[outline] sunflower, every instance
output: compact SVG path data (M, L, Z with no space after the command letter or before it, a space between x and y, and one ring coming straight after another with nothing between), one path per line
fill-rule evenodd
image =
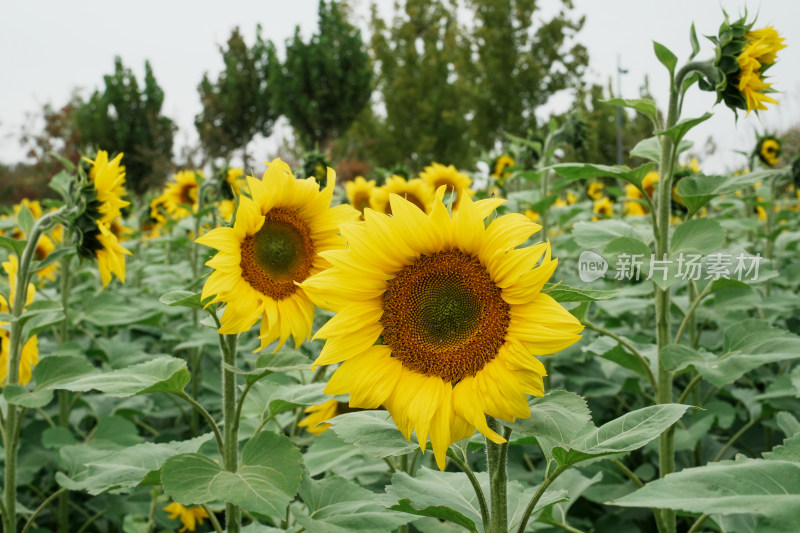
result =
M345 242L339 236L338 224L356 220L358 213L347 204L330 208L336 173L328 169L328 185L321 191L314 178L295 179L286 163L277 158L269 166L261 181L249 176L247 182L252 198L241 196L233 227L217 227L195 241L220 251L205 264L214 269L204 285L201 298L214 297L211 303L223 302L227 305L221 319L220 333L231 334L247 331L260 317L261 349L278 339L280 348L291 335L298 346L309 336L314 314L314 306L298 283L328 267L328 262L318 253L343 247Z
M12 206L13 212L15 216L18 215L23 206L27 207L33 215L34 219L37 219L41 217L43 213L43 210L39 201L33 200L28 200L27 198L23 198L19 203Z
M235 202L232 200L224 199L219 201L218 201L216 205L219 216L224 220L230 224L232 217L235 210Z
M780 159L781 151L781 144L779 140L772 136L767 136L760 139L756 147L756 154L764 164L770 167L777 165Z
M130 203L121 199L124 195L125 167L120 165L122 154L109 162L107 152L100 150L94 161L86 159L93 164L89 172L90 183L86 185L81 195L85 202L84 209L80 216L76 219L74 227L78 238L77 245L78 253L85 258L97 260L103 287L110 283L112 273L125 283L125 256L131 253L121 246L117 237L111 230L111 226L121 214L121 210Z
M774 64L777 58L777 52L786 47L784 40L773 27L766 27L756 30L752 30L755 21L748 23L744 17L732 23L726 19L720 28L718 36L710 39L718 45L714 65L720 73L720 81L715 85L704 79L700 80L699 84L702 89L717 92L718 101L724 100L725 104L734 111L740 109L749 112L767 109L766 102L777 105L778 102L767 94L775 92L765 80L765 71Z
M492 171L491 176L495 178L505 178L510 176L510 172L507 171L507 169L515 165L515 161L509 155L503 154L494 160L492 167Z
M35 251L35 256L38 261L42 261L48 257L56 248L52 239L45 234L42 234L37 243ZM54 262L36 271L37 275L40 280L44 280L55 281L58 268L58 262Z
M169 520L179 519L184 526L178 532L181 533L188 531L192 532L195 531L197 525L202 525L204 519L209 518L209 515L203 507L186 507L176 502L174 502L162 508L169 514Z
M298 423L298 427L305 427L307 431L318 436L332 426L327 421L335 417L339 412L339 403L336 399L331 399L319 405L314 405L307 408L303 411L309 415Z
M641 192L634 184L629 184L625 186L626 196L626 200L624 204L624 214L627 216L642 216L648 213L641 201L643 197Z
M599 199L594 201L593 212L598 215L602 215L602 218L606 218L613 217L614 213L613 209L614 203L610 198L604 196ZM596 220L600 217L594 217L593 220Z
M34 335L24 343L20 357L18 383L24 386L31 381L33 368L38 362L38 338ZM9 303L14 301L16 293L16 285L18 266L17 256L11 254L7 261L2 263L3 268L8 276L9 293L7 302L4 296L0 294L0 313L10 313L10 307ZM6 328L9 323L0 321L0 385L5 385L8 377L8 372L10 352L10 333ZM35 287L29 283L26 301L26 307L35 299Z
M241 168L229 168L225 176L225 181L229 188L227 192L232 192L232 195L225 194L226 199L230 199L241 194L241 186L244 179L244 170Z
M379 212L387 214L392 214L392 205L389 200L391 194L395 194L400 195L426 213L430 210L433 199L433 190L430 185L418 178L409 180L393 174L382 187L374 189L373 193L370 199L370 207Z
M202 179L202 173L198 171L181 171L174 174L171 181L167 185L162 195L153 201L157 205L161 205L170 217L177 220L187 217L198 209L198 190L199 188L197 178L198 174Z
M530 417L526 394L542 396L545 367L535 356L551 354L578 341L582 325L541 289L556 267L547 243L516 249L541 227L517 213L497 217L486 226L484 221L504 200L488 199L475 202L465 196L459 209L451 216L443 203L445 188L436 191L432 212L426 216L399 195L391 195L392 217L367 209L364 223L340 226L349 248L323 254L334 267L308 279L301 285L318 305L338 312L314 337L327 340L314 366L341 363L324 390L329 394L350 394L350 407L374 409L384 404L406 439L414 430L424 451L429 434L438 466L444 468L447 449L453 442L471 436L476 428L493 442L502 443L505 439L488 427L485 415L508 420Z
M472 182L471 177L459 171L452 165L447 166L434 162L420 173L420 178L431 186L432 190L436 190L441 186L445 186L448 193L455 193L456 197L452 207L457 207L463 196L467 195L471 196L475 193L470 189Z
M593 182L588 185L587 193L590 198L594 200L598 200L603 197L604 184L600 182Z
M345 188L348 201L354 208L360 212L363 220L363 215L364 209L370 205L370 199L376 187L376 180L366 180L361 176L357 176L354 180L345 183Z
M657 171L649 171L645 176L642 181L642 188L647 195L651 198L653 198L659 179L659 175Z

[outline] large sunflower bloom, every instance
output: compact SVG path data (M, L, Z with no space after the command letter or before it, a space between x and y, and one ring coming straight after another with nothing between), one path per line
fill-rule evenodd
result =
M472 435L476 428L494 442L504 442L504 438L489 428L484 415L509 420L530 417L526 394L543 396L544 366L535 356L555 353L577 341L583 326L553 299L540 291L556 267L547 243L516 249L541 227L518 213L497 217L486 227L484 220L505 200L491 199L474 202L466 196L452 217L442 202L446 190L438 189L431 214L426 216L411 203L396 195L391 195L392 217L367 209L364 224L343 224L341 230L350 247L323 254L334 267L308 279L301 285L318 305L338 312L315 336L327 340L314 365L341 363L324 391L329 394L350 394L350 407L373 409L384 404L407 439L414 430L424 451L429 434L437 463L443 469L449 444Z
M34 335L25 342L22 349L19 365L19 375L18 382L24 386L32 380L32 370L38 362L38 338ZM5 385L8 377L8 371L10 352L10 333L6 328L9 323L0 321L0 386ZM2 263L3 268L8 276L9 290L9 301L13 302L16 294L16 282L18 267L18 258L14 255L10 255L7 261ZM9 314L10 310L9 302L0 294L0 312ZM35 287L29 283L26 303L26 307L35 299Z
M431 206L433 199L433 190L431 186L419 178L408 180L400 176L394 175L387 179L383 186L374 190L370 200L370 207L379 212L387 214L392 214L392 205L389 200L390 194L396 194L404 198L426 213L430 211Z
M472 196L474 193L470 188L472 184L471 178L467 175L459 171L452 165L447 166L434 162L420 173L420 178L431 186L433 190L437 190L441 186L445 186L447 193L454 193L456 197L453 206L457 207L463 195L468 195Z
M220 333L229 334L247 331L261 317L261 350L277 339L282 346L290 335L298 345L310 336L315 306L297 284L328 267L328 262L318 253L345 246L338 229L340 223L354 221L359 214L347 204L330 208L336 174L329 169L328 184L322 191L314 178L296 180L286 162L277 159L271 162L261 181L249 176L247 180L251 198L241 196L233 227L215 228L195 242L220 250L207 264L214 270L204 285L201 298L214 297L212 302L223 302L227 305L221 319Z

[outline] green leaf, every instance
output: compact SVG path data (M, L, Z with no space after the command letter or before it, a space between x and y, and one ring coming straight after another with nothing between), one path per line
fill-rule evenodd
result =
M627 507L666 508L688 512L726 515L748 513L766 516L769 522L786 525L785 531L794 531L800 520L800 463L778 460L751 459L739 461L725 461L700 467L686 469L649 483L644 487L626 496L607 503Z
M567 447L571 441L580 434L585 427L591 420L591 415L584 398L574 393L561 390L547 392L543 398L532 398L529 402L531 417L524 419L519 419L514 423L499 421L504 425L513 429L518 433L539 438L546 438L561 446Z
M714 219L702 218L704 219L694 219L686 221L677 226L671 240L671 253L674 257L681 253L686 253L707 254L720 248L724 241L725 233L721 225Z
M0 246L4 247L15 254L19 257L21 257L28 240L16 239L0 235Z
M139 394L162 392L181 392L190 381L190 375L184 360L171 357L159 357L150 361L118 370L81 376L57 383L53 388L82 392L93 390L102 392L111 397L127 397Z
M788 412L779 412L776 416L776 421L781 431L788 437L790 437L800 433L800 423L794 415Z
M677 58L673 52L663 45L655 41L653 41L654 50L657 58L668 70L670 73L670 77L674 76L674 71L677 64Z
M654 122L657 122L658 111L655 101L651 99L631 99L611 98L613 99L601 100L601 103L629 108L633 109L649 118Z
M634 157L638 157L650 160L658 163L661 158L661 145L657 136L654 136L641 141L631 150L630 155ZM692 147L694 143L690 141L682 140L678 148L677 153L679 154L688 150Z
M35 222L34 216L26 204L22 204L20 209L17 215L17 222L19 226L22 230L26 236L30 236L32 230Z
M53 398L53 392L48 390L30 391L23 386L18 384L7 384L3 391L3 396L8 403L28 408L39 408L48 404Z
M415 450L419 447L416 437L412 437L412 441L407 441L400 432L387 411L360 411L362 412L346 413L337 416L330 421L333 430L341 439L354 445L364 453L373 457L381 458L392 456L404 455Z
M594 290L571 287L561 284L555 286L551 286L549 290L547 285L543 288L543 292L547 294L559 302L587 302L607 300L612 298L621 292L621 289L609 290Z
M93 366L86 358L73 356L50 356L42 359L33 369L33 375L36 386L33 392L19 385L8 385L3 392L5 399L10 403L30 408L42 407L50 403L53 398L53 390L57 388L57 384L82 376L96 372Z
M611 255L627 254L632 255L641 255L648 260L652 252L649 246L639 239L634 237L617 237L608 242L604 248L603 253Z
M338 476L327 477L317 482L305 476L299 488L299 494L306 506L307 511L293 506L292 511L298 523L308 531L323 533L345 533L350 532L373 533L387 533L395 529L400 525L408 523L410 518L407 514L390 511L375 501L377 494Z
M204 456L194 453L177 455L170 458L163 464L161 478L165 492L176 501L184 505L197 505L221 499L239 506L248 511L264 514L271 517L285 518L286 507L294 497L301 480L303 467L301 454L287 437L264 431L252 439L244 446L240 465L236 473L223 470L219 464Z
M578 245L586 249L603 250L610 241L618 237L626 237L642 239L648 239L648 236L639 233L635 228L625 221L613 220L602 220L594 222L578 222L573 227L573 235ZM644 240L645 244L652 241L652 232L648 232L650 240Z
M64 202L69 202L70 198L70 187L73 180L72 175L67 172L62 170L53 176L48 184L51 189L58 192ZM74 170L74 165L71 161L64 159L61 163L69 163L73 168L69 169Z
M110 490L130 489L147 484L160 484L159 481L148 483L150 479L158 480L161 467L167 459L178 454L195 452L205 443L213 439L213 434L209 433L187 441L154 444L149 442L120 449L112 450L94 447L90 444L82 444L62 447L60 454L68 462L79 462L82 466L81 470L68 476L60 472L56 473L56 480L61 486L71 490L83 490L94 496Z
M179 306L198 309L203 309L213 298L211 295L204 300L201 299L201 293L194 292L183 290L174 290L163 294L159 299L160 302L169 306Z
M774 178L778 172L774 170L764 170L738 176L704 175L694 175L681 179L678 183L678 194L689 210L689 214L692 214L708 203L712 199L720 195L742 190L759 182Z
M644 177L656 167L652 162L632 169L624 166L618 166L596 165L584 163L564 163L548 167L566 179L594 179L603 177L620 179L633 184L640 188Z
M284 372L296 370L309 370L311 367L311 361L306 355L296 350L288 349L284 348L275 353L263 353L257 358L256 367L261 371L267 370L273 372Z
M689 131L697 125L707 120L713 116L712 113L705 113L700 117L682 120L668 129L655 132L658 135L663 135L669 137L674 143L678 144Z
M692 53L689 57L689 60L692 60L700 51L700 46L695 28L694 22L692 23L690 31L690 41L692 49Z
M669 345L662 349L661 354L665 367L672 371L679 371L692 366L706 380L718 387L732 383L748 372L764 364L800 358L800 337L755 319L748 319L731 326L725 330L722 355L716 357L712 354L695 350L685 345Z
M316 405L323 403L331 399L331 397L323 392L327 383L313 383L306 385L291 385L280 387L269 401L268 405L270 414L274 415L285 411L294 409L298 407Z

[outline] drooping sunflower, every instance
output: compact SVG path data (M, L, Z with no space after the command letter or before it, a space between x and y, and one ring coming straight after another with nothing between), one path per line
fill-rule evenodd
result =
M90 183L86 185L81 195L84 201L83 212L75 221L74 228L77 234L77 251L84 258L97 260L103 288L110 282L112 274L117 276L124 284L125 278L125 256L131 252L121 246L116 236L111 230L111 225L121 214L121 209L130 204L121 198L125 195L124 183L125 167L119 164L122 157L121 153L113 160L109 162L107 152L100 150L94 161L86 159L93 164L89 171Z
M359 214L347 204L330 207L335 181L335 173L329 168L326 187L321 190L314 178L296 179L286 163L277 158L269 166L261 181L249 176L246 181L252 198L241 196L233 227L215 228L195 241L220 251L206 264L215 270L203 285L202 298L214 296L212 302L225 302L225 310L222 316L220 333L230 334L247 331L260 318L261 350L277 339L282 346L291 335L298 345L310 336L315 307L298 283L330 266L319 253L343 247L344 242L339 235L339 224L356 220Z
M773 167L779 163L781 152L781 145L780 140L773 136L768 135L759 139L755 152L756 154L762 162L769 167Z
M365 208L370 206L370 199L376 187L376 180L367 180L361 176L357 176L354 180L345 183L345 188L348 201L350 205L360 212L362 217Z
M429 166L426 166L420 174L420 178L431 186L432 190L436 190L441 186L446 186L447 196L452 193L456 195L452 206L456 208L464 195L472 196L475 192L470 189L472 181L468 175L458 171L453 165L446 166L435 162Z
M430 211L431 206L433 199L433 190L430 185L418 178L408 180L399 176L393 175L387 179L383 186L375 189L370 199L370 207L379 212L387 214L391 214L392 205L389 200L391 194L396 194L404 198L426 213Z
M203 525L203 520L210 517L203 507L186 507L176 502L173 502L162 509L168 513L168 518L172 520L179 519L184 527L178 530L181 533L188 531L192 532L196 530L196 525Z
M162 205L167 214L174 219L179 220L189 216L194 211L198 208L198 193L199 185L197 179L198 173L202 178L202 173L198 171L189 170L175 173L170 180L161 196L153 201L158 205Z
M305 409L306 417L298 423L298 427L304 427L309 432L316 435L320 435L332 426L327 421L335 417L339 412L339 403L336 399L332 399L321 404L311 406Z
M714 85L705 79L701 80L699 84L702 89L717 92L718 102L723 100L728 107L735 111L739 109L744 110L749 114L753 110L767 110L766 102L777 105L778 101L767 95L774 92L770 83L765 82L765 71L775 63L778 51L786 47L784 40L772 26L752 30L755 21L747 23L746 16L732 23L726 18L720 28L718 36L710 39L718 45L714 65L720 74L718 83Z
M476 429L496 443L505 439L488 427L485 415L508 420L530 417L526 394L542 396L545 367L535 356L551 354L576 342L583 326L541 289L556 268L547 243L517 248L541 227L517 212L495 218L487 227L484 221L505 200L491 199L474 202L466 196L452 217L443 203L444 187L438 189L431 213L427 216L401 196L391 195L392 217L367 209L364 224L342 224L341 229L349 248L323 254L334 267L308 279L301 285L318 305L338 312L314 337L328 339L314 365L342 364L332 376L325 390L328 394L350 394L350 407L372 409L384 404L407 439L414 430L423 450L429 434L437 462L442 469L449 445L472 434Z
M32 379L32 370L38 362L38 339L35 334L24 343L20 357L18 382L24 386ZM16 255L10 255L7 261L1 264L8 277L9 290L9 302L0 293L0 313L10 313L10 302L14 301L16 293L16 283L18 267L18 259ZM0 322L0 386L4 386L7 382L10 353L10 334L7 328L8 322ZM26 307L35 299L35 287L29 283L26 301Z

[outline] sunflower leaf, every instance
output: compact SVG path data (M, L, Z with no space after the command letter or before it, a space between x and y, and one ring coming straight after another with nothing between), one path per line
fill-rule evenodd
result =
M541 290L559 302L588 302L606 300L612 298L621 292L621 289L609 290L593 290L571 287L560 284L556 286L551 285L549 291L547 285Z
M643 178L656 167L653 162L631 169L624 166L617 166L597 165L585 163L563 163L549 167L564 178L576 180L579 179L592 179L604 177L611 178L616 178L633 184L641 188Z
M684 253L696 253L705 254L718 249L723 243L725 237L725 233L720 223L713 219L704 218L698 219L688 220L682 223L676 228L670 243L670 251L672 256L676 256Z
M31 231L35 222L34 216L26 204L22 204L20 209L17 215L17 220L18 224L26 236L30 236Z
M210 296L205 299L201 299L201 294L195 292L183 290L174 290L163 294L159 299L160 302L169 306L180 306L199 309L203 309L214 297Z
M287 437L264 431L252 439L244 446L240 465L236 472L223 471L222 466L205 456L195 453L176 455L166 460L161 470L161 481L167 495L183 505L197 505L220 499L239 506L246 510L281 519L285 517L286 507L294 497L300 484L303 468L301 454Z
M0 235L0 246L4 247L18 256L21 256L28 241L20 239L14 239L4 236Z
M685 135L693 128L699 124L706 121L713 116L712 113L707 112L701 116L696 118L682 120L668 129L655 132L658 135L663 135L669 137L674 143L679 144Z
M677 64L677 58L673 52L663 45L655 41L653 41L654 50L657 58L670 72L670 77L674 76L674 71Z
M651 119L654 123L657 122L658 109L654 100L650 99L631 99L611 98L613 99L601 100L600 103L617 106L631 108Z
M190 380L190 375L185 361L174 357L158 357L147 362L116 370L79 376L53 384L51 388L69 390L77 392L85 392L91 390L96 390L113 397L127 397L140 394L160 392L181 392Z
M689 60L692 60L700 51L700 46L697 35L694 23L692 23L690 31L690 41L692 49L692 53L689 57Z
M411 441L406 440L397 428L387 411L362 411L358 412L341 414L330 420L334 431L341 439L354 445L365 454L379 458L404 455L420 447L414 435Z
M500 420L503 425L513 429L518 433L531 436L550 439L559 446L568 446L571 441L580 434L583 429L591 421L591 415L584 398L574 393L561 390L549 391L543 398L532 398L529 402L531 416L526 419L520 419L513 423Z

